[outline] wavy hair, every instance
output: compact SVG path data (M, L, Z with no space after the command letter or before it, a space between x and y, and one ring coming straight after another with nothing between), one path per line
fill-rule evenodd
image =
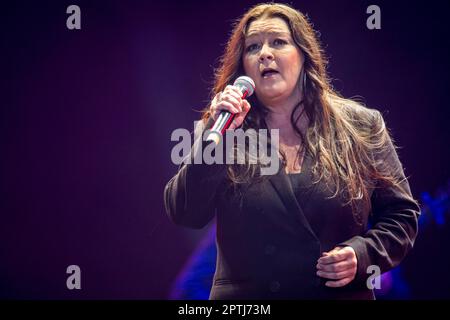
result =
M401 184L400 179L382 168L382 162L376 160L376 155L383 153L389 143L390 135L379 112L374 112L357 102L343 97L333 89L326 71L327 63L317 35L308 19L300 12L287 5L268 3L256 5L235 22L232 33L227 43L225 51L215 72L215 80L211 96L223 91L227 85L244 72L242 61L246 31L251 22L258 19L278 17L283 19L289 27L294 42L302 52L304 57L303 71L300 76L306 77L300 81L303 98L295 107L291 115L291 124L302 140L304 151L308 153L313 160L312 172L316 183L323 180L333 193L332 198L339 194L347 199L347 204L351 204L355 219L359 222L359 211L366 208L370 210L369 188L379 184L391 186ZM253 106L243 122L242 129L268 129L265 119L269 111L253 96L248 99ZM234 186L258 179L260 164L246 164L245 166L227 165L228 177ZM297 121L304 111L309 121L307 132L302 132L297 125ZM209 106L203 110L202 119L206 122L210 116ZM295 116L302 105L303 109L300 115ZM285 155L281 152L283 162L285 166Z

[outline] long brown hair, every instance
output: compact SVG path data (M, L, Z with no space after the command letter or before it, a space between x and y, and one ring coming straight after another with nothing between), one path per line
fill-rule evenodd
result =
M370 209L369 188L374 187L376 183L386 185L399 185L401 181L391 174L380 169L380 164L376 162L373 154L383 152L389 139L389 133L380 114L372 111L355 101L341 97L332 87L326 71L327 62L315 32L311 24L303 14L287 5L268 3L254 6L235 23L232 33L220 62L219 68L215 70L215 82L211 94L213 96L220 92L238 76L244 74L242 59L246 31L252 21L265 17L278 17L283 19L289 27L293 39L304 55L303 80L299 81L304 98L295 107L291 115L292 126L302 139L305 150L313 160L312 172L316 178L315 183L324 180L334 191L332 198L341 193L351 205L354 214L358 221L360 210ZM269 111L253 95L250 99L252 107L241 128L267 128L265 118ZM235 186L257 179L258 165L248 165L244 167L232 165L228 166L228 176ZM302 105L310 124L304 134L297 126L298 117L293 116ZM207 107L203 112L202 119L206 120L211 116Z

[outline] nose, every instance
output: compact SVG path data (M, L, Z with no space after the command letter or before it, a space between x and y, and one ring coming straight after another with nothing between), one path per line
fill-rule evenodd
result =
M274 58L273 54L268 45L264 44L260 50L259 61L262 62L266 59L271 60L275 59Z

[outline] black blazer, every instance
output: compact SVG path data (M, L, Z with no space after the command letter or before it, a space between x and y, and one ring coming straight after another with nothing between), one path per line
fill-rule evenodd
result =
M322 183L312 184L310 169L313 161L306 154L302 170L309 191L306 202L299 204L294 194L289 179L281 165L278 173L261 182L248 185L241 198L235 193L226 188L226 169L224 165L189 164L181 166L178 172L167 184L164 191L165 206L168 215L174 223L193 228L203 228L216 214L217 218L217 262L210 299L374 299L374 294L366 285L368 265L378 265L383 273L398 265L412 247L418 230L417 221L420 208L412 198L407 180L403 181L402 186L408 195L401 193L399 187L370 189L372 209L361 212L362 222L356 223L350 206L343 206L345 201L338 197L327 199L332 194ZM340 288L329 288L324 285L326 280L316 276L316 263L322 252L331 250L338 245L348 245L354 248L358 262L357 277L349 284ZM404 178L403 169L390 139L387 152L376 157L382 157L390 170ZM320 228L313 230L305 216L305 212L321 221ZM374 122L383 120L379 111L366 109L373 115Z

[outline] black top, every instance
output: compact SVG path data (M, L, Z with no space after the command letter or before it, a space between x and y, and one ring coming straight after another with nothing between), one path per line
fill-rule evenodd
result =
M310 196L311 190L311 186L312 182L309 175L306 175L303 171L299 173L290 173L286 175L290 178L291 185L295 196L299 206L303 208L304 213L307 220L314 233L319 236L321 231L320 224L321 226L320 220L317 215L315 215L313 210L304 210L309 207L308 202Z
M276 299L374 299L373 291L367 287L369 266L378 265L383 273L397 266L413 246L417 233L417 220L420 209L412 197L406 177L391 140L387 139L382 151L373 153L374 160L381 170L397 176L402 181L398 185L369 188L367 196L371 199L371 206L360 205L359 220L355 219L352 208L341 194L333 197L333 189L324 181L314 181L312 158L306 154L301 174L289 178L279 162L279 170L261 181L247 184L242 193L230 191L226 166L219 164L214 165L187 163L183 164L176 175L169 181L164 190L165 208L170 219L176 224L198 229L204 227L216 216L217 226L216 240L217 250L216 269L209 299L227 300ZM339 288L329 288L323 284L324 279L317 276L317 261L323 252L329 251L337 246L351 246L356 252L358 266L356 278L346 286ZM377 111L359 107L354 113L355 119L361 116L373 118L368 129L376 135L384 124L381 114ZM190 154L203 153L202 148L197 148ZM300 186L295 196L291 183L295 186ZM197 131L202 134L201 121ZM369 230L369 216L372 224Z

